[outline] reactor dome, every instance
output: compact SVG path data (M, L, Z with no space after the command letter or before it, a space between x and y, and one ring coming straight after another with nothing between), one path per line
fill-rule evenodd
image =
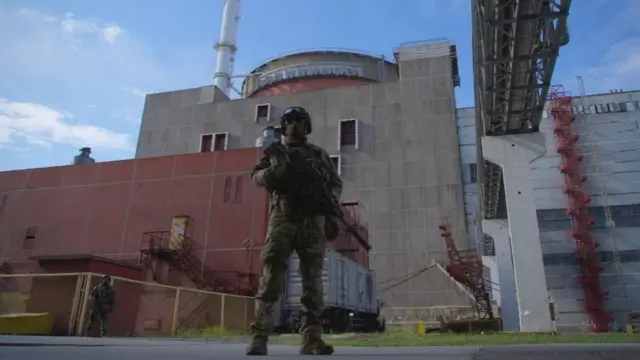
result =
M324 49L320 50L301 51L280 56L265 62L253 70L243 81L242 90L244 97L250 97L273 96L320 90L328 88L362 85L374 82L398 81L398 72L396 63L385 60L384 56L377 56L353 50Z

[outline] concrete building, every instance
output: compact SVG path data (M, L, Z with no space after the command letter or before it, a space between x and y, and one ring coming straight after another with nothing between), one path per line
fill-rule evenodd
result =
M627 313L640 308L640 244L637 239L640 231L640 91L632 91L572 98L572 111L576 118L574 125L580 137L576 147L583 156L581 164L583 174L587 176L584 187L591 198L589 212L595 223L591 233L600 244L597 253L603 270L599 275L601 287L608 293L605 299L605 310L614 317L610 328L619 329L625 326ZM558 329L564 330L588 330L589 318L584 308L585 296L580 280L580 270L575 257L577 244L570 234L572 225L567 213L569 205L567 196L564 192L564 177L560 170L560 158L557 152L558 138L554 132L554 123L545 110L540 129L545 138L546 154L532 163L531 172L546 279L549 294L554 303ZM526 310L518 308L513 281L513 268L496 266L496 258L511 250L489 243L484 248L484 263L491 267L493 282L499 282L499 288L495 285L493 295L502 306L503 323L506 329L518 329L518 313ZM465 116L471 109L458 110L461 125L460 132L474 132L466 126Z
M308 52L280 57L258 67L243 85L244 98L232 101L214 86L147 95L136 156L140 158L193 152L214 151L254 146L264 127L270 124L278 126L278 115L288 106L303 106L311 113L313 125L312 142L326 148L338 164L344 183L343 201L358 201L365 212L360 216L368 221L372 246L371 263L383 285L398 284L382 294L383 301L394 307L419 307L437 305L469 305L469 298L457 291L442 272L428 271L407 281L402 280L430 265L433 260L447 261L444 243L437 226L446 219L451 222L455 238L463 248L469 245L467 223L473 220L473 210L465 211L464 189L470 190L473 186L464 186L461 171L461 155L456 120L454 89L459 83L455 46L446 41L441 40L400 47L393 62L356 52L332 51ZM472 176L471 160L465 157L464 176Z

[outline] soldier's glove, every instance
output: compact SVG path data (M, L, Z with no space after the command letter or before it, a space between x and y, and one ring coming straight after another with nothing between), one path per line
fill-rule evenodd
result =
M336 239L339 234L339 220L334 217L330 216L326 218L325 223L325 236L328 241L332 241Z

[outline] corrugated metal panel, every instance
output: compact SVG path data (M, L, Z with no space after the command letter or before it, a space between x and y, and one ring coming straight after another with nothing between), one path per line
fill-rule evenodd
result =
M375 274L364 267L332 250L328 250L326 254L322 279L324 291L324 302L326 307L338 307L360 312L377 312L376 283ZM300 301L302 294L302 280L299 270L299 257L294 253L289 260L286 279L285 294L286 309L298 309L302 307Z

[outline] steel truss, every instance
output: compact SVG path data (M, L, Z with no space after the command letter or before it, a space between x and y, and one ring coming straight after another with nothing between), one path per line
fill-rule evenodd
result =
M569 40L567 21L571 0L472 0L473 33L476 111L480 136L495 136L539 131L539 126L551 79L560 47L567 44ZM501 188L502 170L495 164L488 163L482 174L484 185L481 189L485 218L507 218Z

